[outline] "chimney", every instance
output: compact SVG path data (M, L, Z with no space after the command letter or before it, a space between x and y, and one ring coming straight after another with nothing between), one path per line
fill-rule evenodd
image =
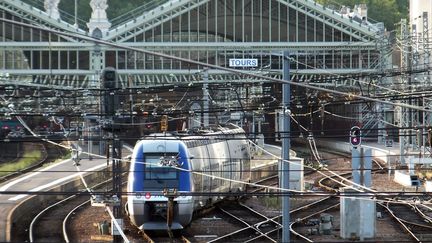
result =
M363 21L367 20L367 13L368 9L366 4L362 3L362 4L355 5L354 10L354 12L362 18Z

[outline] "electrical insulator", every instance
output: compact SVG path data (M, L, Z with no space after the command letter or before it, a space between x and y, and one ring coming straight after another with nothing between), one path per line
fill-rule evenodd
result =
M416 142L418 146L421 146L423 138L422 139L422 135L423 135L421 130L417 129L416 130Z
M428 138L429 146L431 146L432 148L432 128L429 128L428 131Z

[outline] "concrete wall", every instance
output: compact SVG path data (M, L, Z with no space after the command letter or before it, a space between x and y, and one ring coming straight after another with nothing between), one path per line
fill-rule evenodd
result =
M424 185L425 187L425 191L428 192L432 192L432 181L426 181Z
M289 188L293 190L302 191L304 191L304 159L295 157L289 160L292 161L289 166L290 171L289 176Z
M375 236L376 220L375 221L376 213L376 206L375 201L364 198L357 196L351 197L340 197L340 234L341 238L346 239L358 239L363 240L368 238L372 238ZM351 189L343 189L344 192L355 193L355 191Z
M382 148L372 145L373 144L369 145L367 143L363 143L361 146L364 148L370 148L372 152L372 157L374 157L374 159L379 160L383 163L389 164L390 163L394 164L398 159L398 151L391 149L386 149ZM326 140L316 140L317 145L318 147L322 147L327 149L331 149L337 152L347 153L351 153L351 150L352 146L347 142L341 142ZM295 139L297 143L305 144L306 145L305 141ZM397 148L397 145L394 145L394 148Z
M290 168L290 180L289 184L291 189L300 191L304 191L304 158L293 157L290 161L292 161L289 166ZM275 175L279 170L278 160L274 160L267 163L263 163L259 166L255 165L252 169L251 174L251 181L253 182L272 175Z

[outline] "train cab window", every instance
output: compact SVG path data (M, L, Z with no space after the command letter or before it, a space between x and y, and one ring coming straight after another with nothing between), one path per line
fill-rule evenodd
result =
M157 179L170 180L174 180L178 179L178 170L170 166L165 165L161 162L161 158L165 157L166 158L174 157L178 154L144 154L145 169L145 180L153 180Z

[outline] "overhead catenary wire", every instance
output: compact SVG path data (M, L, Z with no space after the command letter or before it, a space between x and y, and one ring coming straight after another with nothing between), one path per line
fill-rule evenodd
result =
M240 70L225 67L188 59L165 54L132 47L128 47L120 44L117 44L95 38L74 33L56 30L47 27L24 23L4 18L0 18L0 20L8 23L49 32L64 36L81 39L81 40L90 41L99 44L132 51L175 60L204 67L226 71L235 74L244 75L267 80L278 83L285 83L304 88L336 94L343 96L349 96L363 100L376 102L391 105L422 111L429 113L432 112L431 110L421 107L404 103L395 103L355 94L346 94L345 92L334 90L297 82L275 78ZM289 58L288 56L283 58Z
M314 87L316 86L306 85L297 85L307 88L329 92L338 94L342 95L346 95L347 94L337 91L320 88ZM388 104L397 105L408 108L417 109L422 111L426 111L420 107L403 104L389 102ZM385 103L384 101L371 99L370 97L360 96L355 96L361 99L378 102ZM269 79L268 77L256 75L255 77L264 78L277 82L281 82L281 80L275 79ZM215 68L215 67L200 63L199 65ZM102 43L101 41L101 44L111 45L113 44ZM154 54L160 56L165 57L161 54ZM290 83L294 85L296 85L296 83L291 83L289 80L288 83ZM191 63L195 62L191 62L191 60L185 60ZM173 58L170 56L165 56L168 58ZM240 71L240 74L244 74L248 75L245 73L241 73ZM47 29L41 28L42 30L46 30ZM58 34L62 35L62 32ZM152 52L148 52L149 55ZM197 64L198 62L194 63ZM73 37L75 36L70 36ZM90 40L93 41L95 40ZM182 59L177 59L180 60ZM228 71L230 70L225 70Z

